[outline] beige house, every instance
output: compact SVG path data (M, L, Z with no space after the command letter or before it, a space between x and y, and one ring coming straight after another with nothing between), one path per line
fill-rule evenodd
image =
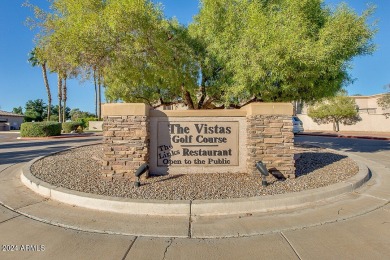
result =
M22 124L24 120L24 116L23 115L15 114L13 113L0 110L0 131L19 130L21 125Z
M378 98L385 94L376 94L378 95L366 96L350 96L355 99L359 112L359 114L362 120L353 125L344 125L340 124L340 131L363 131L386 132L390 132L390 118L386 118L384 114L386 113L390 113L390 109L384 110L380 107L379 107L377 102ZM303 105L303 108L297 110L297 115L302 122L305 130L310 131L333 131L333 126L331 123L327 124L318 124L313 121L307 114L307 107Z

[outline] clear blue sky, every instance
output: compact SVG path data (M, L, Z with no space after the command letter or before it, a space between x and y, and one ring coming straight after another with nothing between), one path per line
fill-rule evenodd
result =
M22 7L23 0L0 0L0 110L12 111L13 107L24 106L26 101L40 98L47 102L47 97L40 69L31 67L27 60L29 51L33 48L34 33L29 30L24 24L25 18L32 15L28 8ZM378 21L378 27L379 31L374 40L378 48L374 55L356 58L353 62L352 77L356 79L354 83L348 87L349 94L356 94L371 95L385 92L383 86L390 83L390 0L384 0L346 0L347 4L360 13L367 8L367 3L372 3L378 7L373 18ZM68 107L73 108L79 108L84 111L94 112L94 96L93 85L89 82L81 83L75 80L68 83ZM191 23L193 15L198 12L199 0L154 0L160 2L165 6L164 10L167 17L175 16L181 23L186 24ZM56 75L50 75L49 79L53 94L53 103L57 104L56 81ZM48 5L46 0L30 0L31 3L44 7ZM325 0L327 4L335 5L343 1L337 0Z

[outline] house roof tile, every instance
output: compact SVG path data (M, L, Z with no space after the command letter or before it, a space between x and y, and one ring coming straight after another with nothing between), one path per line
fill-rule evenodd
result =
M6 116L21 117L25 117L22 115L13 113L0 110L0 116Z

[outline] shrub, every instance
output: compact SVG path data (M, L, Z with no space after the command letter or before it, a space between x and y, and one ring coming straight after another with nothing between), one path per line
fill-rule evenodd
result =
M78 117L77 122L80 122L81 123L81 127L84 128L82 129L89 128L89 122L92 121L98 121L98 119L94 117L88 117L86 118L79 118Z
M28 123L23 123L21 126L21 136L24 137L42 137L53 136L57 136L61 135L61 124L56 122L26 122Z
M59 116L57 115L51 115L50 118L49 122L50 121L59 122Z
M81 125L81 123L79 122L65 122L63 123L62 124L62 129L64 132L65 133L71 133L72 131L76 131Z
M87 128L87 125L84 119L85 118L77 118L75 122L79 123L81 128L83 128L83 129Z

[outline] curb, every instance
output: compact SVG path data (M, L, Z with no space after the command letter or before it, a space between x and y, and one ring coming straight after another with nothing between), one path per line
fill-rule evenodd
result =
M341 138L360 139L379 140L390 140L390 138L384 137L363 136L346 135L336 134L330 134L312 133L299 133L295 135L302 136L317 136L326 137Z
M33 176L30 171L30 165L46 156L41 156L25 164L20 177L23 184L35 192L44 197L68 204L90 209L111 212L134 215L167 216L207 216L230 215L246 213L256 213L276 211L301 207L354 191L370 179L370 172L367 166L355 160L359 168L359 172L353 177L345 181L321 188L299 192L248 198L209 200L179 201L128 199L124 198L111 197L75 191L52 185L42 181Z
M281 194L247 198L219 200L194 200L192 203L191 214L194 216L230 215L228 214L260 213L298 208L344 194L345 193L351 192L360 187L371 178L370 177L369 169L363 164L354 160L357 164L359 168L359 172L351 178L345 181L328 186L315 189L292 193Z
M63 135L59 136L43 137L19 137L16 139L21 140L45 140L62 139L72 138L89 137L93 137L100 136L102 135L90 134L76 134L74 135Z
M70 190L58 186L54 186L39 179L32 175L30 171L30 168L33 163L45 157L46 156L41 156L27 163L22 169L21 179L22 183L36 193L37 193L44 197L68 204L95 210L135 215L172 216L189 216L190 208L190 201L173 201L151 200L137 200L99 195Z

